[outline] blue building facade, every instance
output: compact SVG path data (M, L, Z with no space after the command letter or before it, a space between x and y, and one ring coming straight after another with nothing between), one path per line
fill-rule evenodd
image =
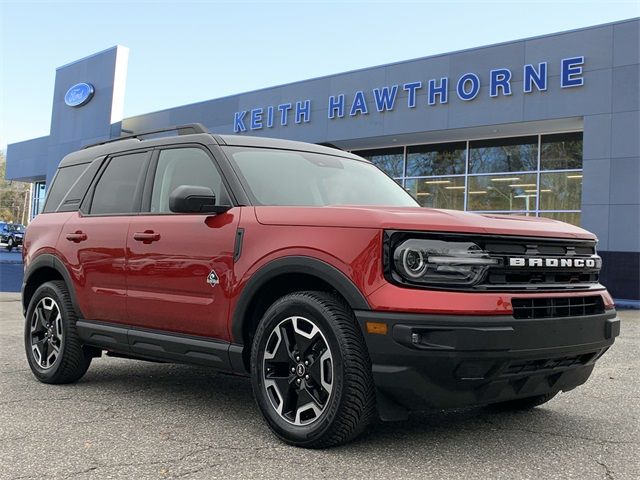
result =
M602 278L616 298L640 302L640 87L639 18L625 21L395 63L264 89L127 118L122 117L128 50L120 45L57 69L50 136L9 145L7 156L7 178L34 183L33 214L37 213L55 168L64 155L84 145L123 134L200 121L214 132L276 137L313 142L328 142L371 159L404 186L426 207L550 217L579 225L599 235L599 251L605 262Z

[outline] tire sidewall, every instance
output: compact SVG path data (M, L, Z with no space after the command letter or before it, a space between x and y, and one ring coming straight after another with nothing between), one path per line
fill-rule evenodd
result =
M315 302L310 297L300 297L280 300L267 310L256 332L253 344L251 358L251 376L254 396L263 415L275 433L286 442L301 446L312 443L330 429L334 419L339 412L344 392L344 357L340 342L325 311ZM292 316L304 317L310 320L320 329L331 349L333 361L333 384L329 404L319 418L308 425L294 425L286 421L275 411L265 391L263 373L263 357L267 341L273 330L281 321Z
M74 313L67 311L64 296L66 293L61 291L55 284L48 282L39 287L32 297L27 310L25 321L24 340L28 363L34 375L40 380L46 382L56 378L63 362L67 345L67 339L69 332L69 323ZM47 369L41 368L34 359L31 347L31 337L30 335L31 321L35 308L43 297L50 297L54 299L60 310L62 318L62 340L59 354L53 366Z

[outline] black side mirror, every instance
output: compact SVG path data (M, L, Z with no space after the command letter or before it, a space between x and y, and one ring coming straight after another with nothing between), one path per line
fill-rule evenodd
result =
M233 207L230 206L222 206L216 205L216 199L215 195L211 189L207 187L188 185L182 185L173 190L169 197L169 207L172 212L179 213L224 213Z

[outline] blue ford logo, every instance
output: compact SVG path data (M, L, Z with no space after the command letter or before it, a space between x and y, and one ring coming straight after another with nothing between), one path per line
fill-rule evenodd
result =
M64 99L66 104L71 107L79 107L86 104L90 101L93 96L95 92L93 85L86 83L78 83L69 88L65 95Z

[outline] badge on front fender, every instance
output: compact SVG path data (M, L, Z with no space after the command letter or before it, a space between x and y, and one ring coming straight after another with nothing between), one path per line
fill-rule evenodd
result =
M219 278L214 270L213 271L212 269L207 278L206 282L212 286L212 287L218 284L219 282Z

